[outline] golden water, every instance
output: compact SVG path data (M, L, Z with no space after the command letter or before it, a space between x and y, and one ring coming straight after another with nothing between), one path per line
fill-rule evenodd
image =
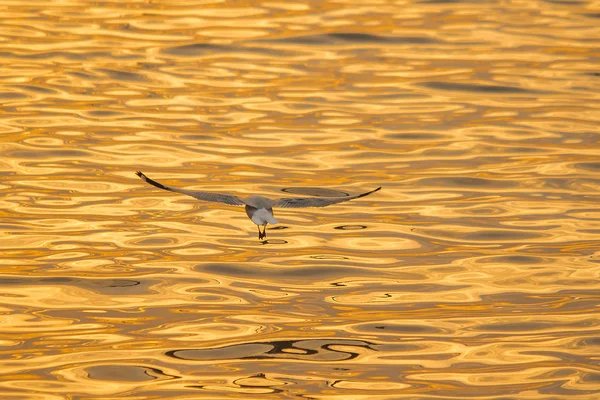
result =
M68 0L0 2L0 283L0 398L9 400L287 398L342 399L598 399L600 395L600 68L600 4L595 1L540 0L440 1L144 1L100 2ZM257 193L275 197L328 191L356 194L382 185L384 189L368 197L323 209L275 210L279 223L263 244L242 209L208 203L153 188L133 175L137 169L168 185L245 195Z

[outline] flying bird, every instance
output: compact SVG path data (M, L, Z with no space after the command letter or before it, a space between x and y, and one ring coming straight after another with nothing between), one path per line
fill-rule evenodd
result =
M380 190L380 187L368 192L353 196L321 198L282 198L273 200L262 196L254 195L247 198L241 198L234 195L213 193L209 192L181 189L165 185L151 179L139 171L135 174L148 183L158 188L187 195L200 200L223 203L224 204L238 206L245 206L245 210L248 217L257 225L259 241L266 237L266 230L267 224L275 224L279 222L273 215L273 207L286 208L322 207L363 197ZM262 233L261 226L263 227Z

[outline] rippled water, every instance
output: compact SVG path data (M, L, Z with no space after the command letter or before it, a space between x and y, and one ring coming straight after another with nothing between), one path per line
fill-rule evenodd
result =
M265 398L362 399L597 399L600 388L600 241L600 105L600 6L595 1L330 1L278 2L158 1L94 2L69 0L58 2L3 2L0 6L0 133L0 345L0 398L9 400ZM208 203L153 188L134 176L137 169L168 185L241 195L354 194L384 186L369 197L323 209L275 210L280 222L263 243L242 209Z

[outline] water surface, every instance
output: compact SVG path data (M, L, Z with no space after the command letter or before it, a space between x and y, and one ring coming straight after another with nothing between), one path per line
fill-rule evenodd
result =
M14 400L266 398L361 399L596 399L600 390L599 337L600 216L599 7L594 1L455 1L153 2L88 2L78 0L51 3L13 2L0 9L1 107L0 120L0 397ZM242 209L207 203L153 188L134 176L137 169L168 185L247 196L255 192L270 196L357 194L383 185L382 190L368 197L322 209L274 210L280 222L263 243Z

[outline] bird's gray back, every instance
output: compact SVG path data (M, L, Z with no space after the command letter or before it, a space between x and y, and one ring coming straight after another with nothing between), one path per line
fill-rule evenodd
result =
M253 196L248 197L250 198L245 199L245 204L257 209L265 208L269 209L270 208L274 205L274 201L268 198L261 196L255 195Z

